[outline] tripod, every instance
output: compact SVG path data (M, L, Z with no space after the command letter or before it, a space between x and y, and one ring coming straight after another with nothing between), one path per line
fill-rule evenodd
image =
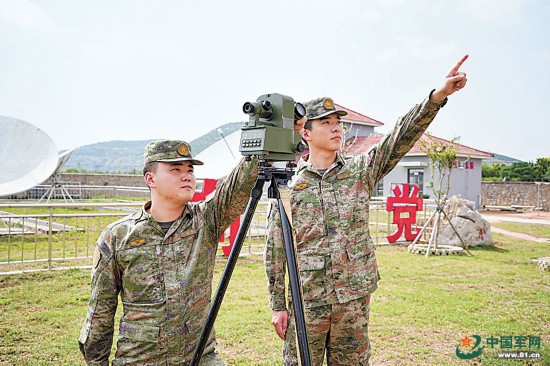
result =
M271 182L267 197L277 199L282 226L285 250L294 309L299 358L302 366L311 366L309 347L307 340L301 281L299 275L296 251L292 234L292 229L281 199L278 184L286 184L290 177L294 174L292 170L275 168L268 166L260 166L259 175L251 192L244 216L235 241L210 308L207 318L193 356L190 366L198 366L218 312L222 302L251 221L262 194L265 182Z

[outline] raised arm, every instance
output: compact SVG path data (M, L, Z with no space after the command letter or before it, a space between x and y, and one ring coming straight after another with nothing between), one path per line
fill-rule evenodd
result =
M445 77L443 84L440 88L433 90L428 97L420 104L415 106L404 116L399 119L391 132L385 135L379 143L363 156L356 156L361 163L365 165L364 176L370 191L374 189L375 184L387 174L415 144L425 131L433 120L441 107L445 104L447 96L448 96L463 88L467 83L466 73L458 71L469 55L466 55L453 67Z

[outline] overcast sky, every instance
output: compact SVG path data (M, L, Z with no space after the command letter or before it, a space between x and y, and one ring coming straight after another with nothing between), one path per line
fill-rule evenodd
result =
M460 143L482 150L531 161L539 157L550 157L550 28L550 2L543 0L360 0L168 1L128 0L124 1L0 0L0 115L21 119L36 125L50 135L60 150L103 141L172 138L191 140L224 123L247 120L241 109L244 101L254 101L259 95L276 92L304 101L321 96L331 96L337 103L385 123L378 131L387 132L401 115L441 84L445 74L465 54L471 55L462 68L468 75L468 86L452 96L429 129L436 136L449 139L460 136Z

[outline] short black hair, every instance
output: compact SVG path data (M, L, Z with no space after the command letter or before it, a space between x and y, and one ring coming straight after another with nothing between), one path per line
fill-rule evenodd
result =
M144 177L147 172L155 173L157 169L158 165L159 162L155 161L148 163L144 166L143 171L143 173Z

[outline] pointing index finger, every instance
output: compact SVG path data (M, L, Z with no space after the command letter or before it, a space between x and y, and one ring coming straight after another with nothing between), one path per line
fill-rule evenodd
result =
M465 55L451 70L451 74L454 75L457 73L462 64L468 59L469 55Z

